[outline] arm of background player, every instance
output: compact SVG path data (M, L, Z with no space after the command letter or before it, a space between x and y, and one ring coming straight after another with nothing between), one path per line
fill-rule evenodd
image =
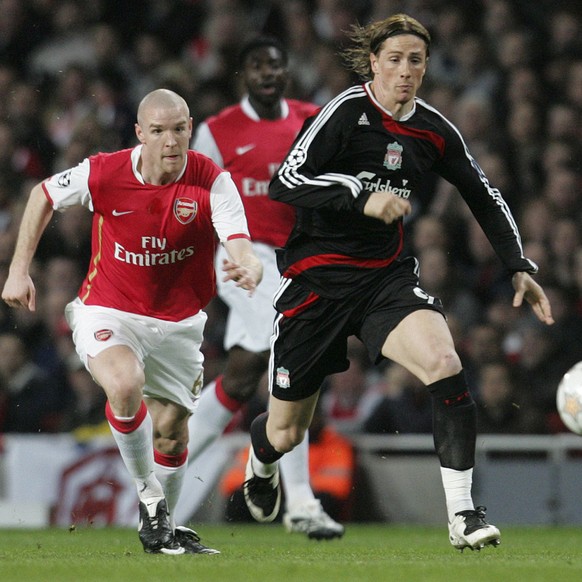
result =
M25 307L32 311L35 311L35 287L29 274L29 270L40 239L53 214L53 209L46 196L41 184L37 184L31 191L22 219L16 244L7 279L2 294L2 299L12 307Z

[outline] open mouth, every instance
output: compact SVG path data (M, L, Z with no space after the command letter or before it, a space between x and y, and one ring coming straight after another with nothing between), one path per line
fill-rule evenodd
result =
M276 93L277 91L277 86L274 84L264 84L259 87L259 91L261 94L268 95L272 95Z

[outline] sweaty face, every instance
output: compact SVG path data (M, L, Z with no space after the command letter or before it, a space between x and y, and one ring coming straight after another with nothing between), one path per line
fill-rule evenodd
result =
M394 111L411 102L420 86L426 70L427 59L426 54L427 47L423 39L411 34L403 34L386 39L378 55L370 54L370 60L372 69L374 93L383 105L390 111Z
M147 181L153 183L167 183L177 178L184 166L191 136L192 122L185 109L178 106L167 107L161 106L152 106L143 111L138 128L138 137L144 146L142 153L142 174Z
M288 78L288 72L282 55L276 47L270 47L266 46L254 49L247 56L244 63L243 72L243 81L251 99L259 103L267 106L279 101L285 89Z

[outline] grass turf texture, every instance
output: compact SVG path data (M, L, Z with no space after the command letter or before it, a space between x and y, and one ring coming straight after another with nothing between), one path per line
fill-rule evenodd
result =
M174 581L251 582L275 581L328 582L356 581L501 582L568 581L582 580L582 528L518 527L502 527L502 544L497 548L488 547L480 552L456 551L448 542L446 528L348 524L344 539L318 542L299 534L288 534L281 525L252 525L224 524L199 526L203 543L221 550L222 554L211 556L174 556L148 555L143 552L135 529L94 528L27 530L0 530L0 581L5 582L67 581L100 582Z

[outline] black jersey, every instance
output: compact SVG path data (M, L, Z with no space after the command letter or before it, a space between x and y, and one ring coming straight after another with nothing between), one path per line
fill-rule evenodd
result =
M382 271L400 256L403 246L403 219L387 225L380 220L362 215L370 193L377 191L388 191L414 202L414 194L426 172L433 171L454 185L459 191L483 229L501 260L510 272L521 271L536 272L537 266L524 257L519 233L511 212L497 189L491 186L454 125L428 104L417 98L411 112L398 121L394 120L373 96L369 83L349 88L331 101L314 117L307 120L286 158L271 181L269 194L272 199L291 204L297 208L296 223L284 248L278 251L279 269L284 277L297 279L321 296L339 297L371 284L382 276Z

